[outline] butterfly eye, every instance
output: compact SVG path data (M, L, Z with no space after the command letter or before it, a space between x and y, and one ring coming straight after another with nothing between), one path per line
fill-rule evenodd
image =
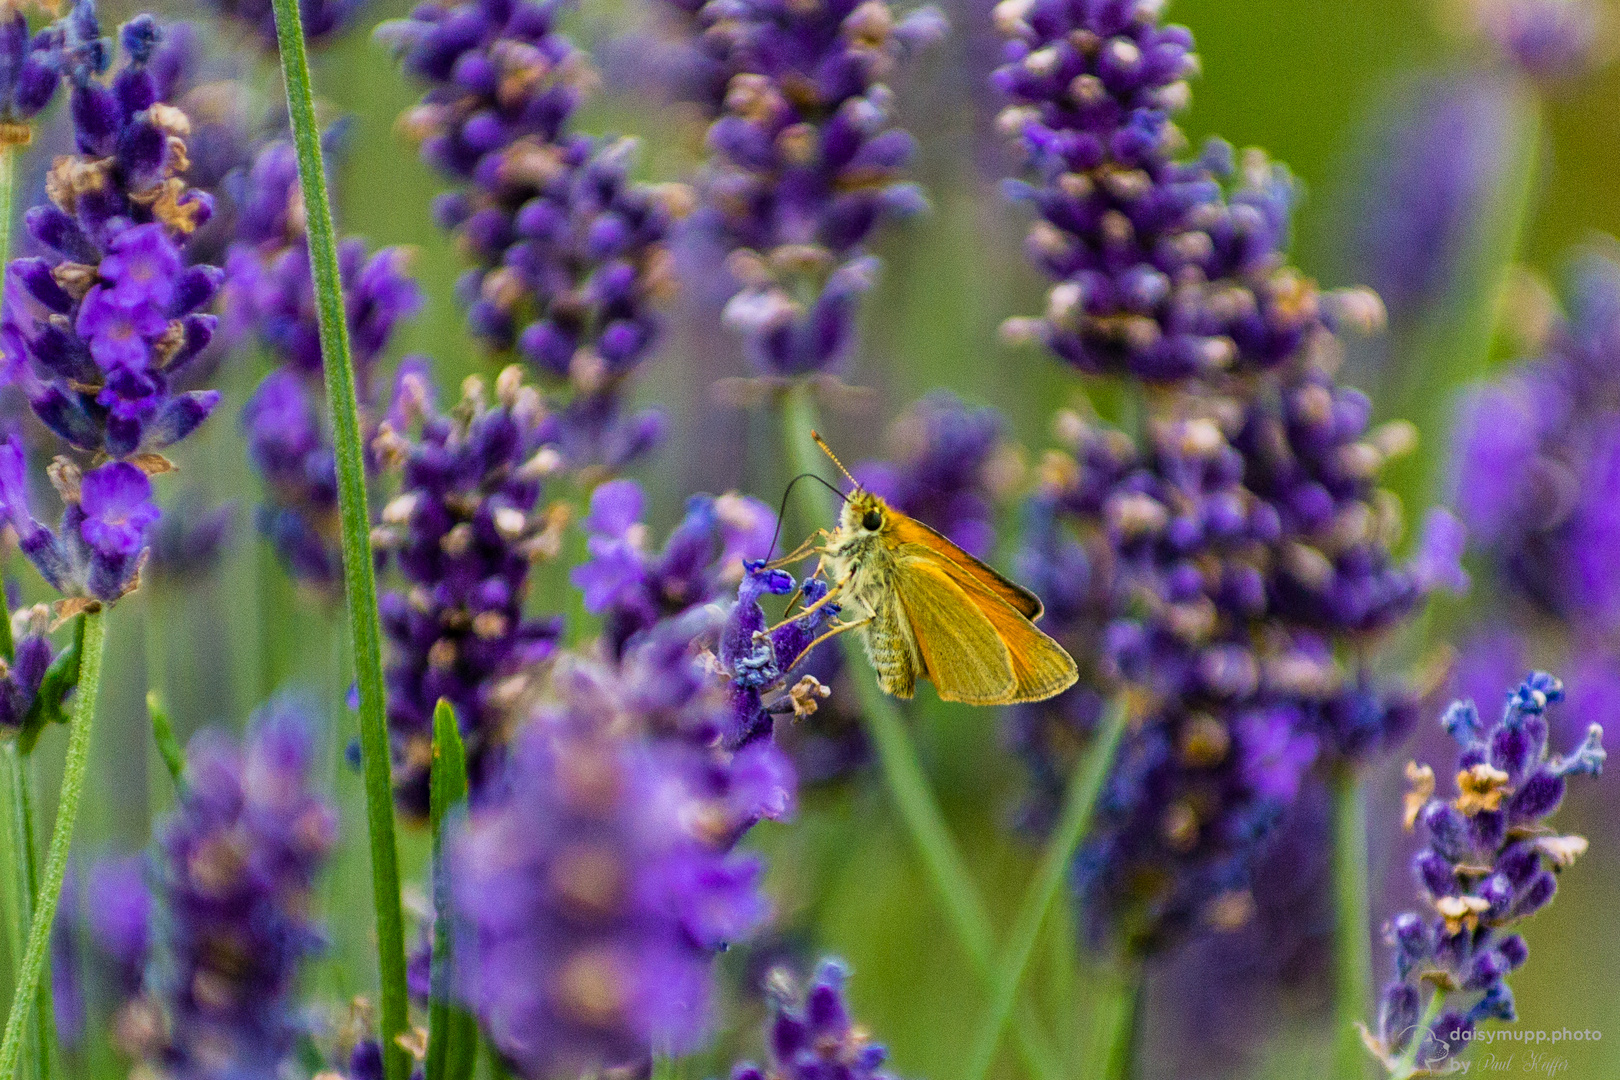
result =
M862 520L862 525L865 530L870 531L877 531L881 529L883 522L882 514L876 510L869 510L865 514Z

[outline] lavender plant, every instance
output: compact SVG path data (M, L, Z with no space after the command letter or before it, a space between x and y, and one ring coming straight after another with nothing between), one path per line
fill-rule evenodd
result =
M1378 324L1383 307L1369 291L1323 294L1286 260L1294 181L1257 150L1238 158L1219 140L1189 158L1171 117L1188 103L1186 79L1198 67L1189 31L1160 24L1157 5L1141 3L1058 4L1015 0L997 7L997 23L1011 45L994 81L1011 102L1000 123L1024 150L1033 178L1008 189L1038 215L1027 242L1033 261L1054 280L1045 316L1008 322L1008 338L1039 342L1078 370L1123 378L1134 393L1149 392L1139 434L1121 432L1068 412L1055 425L1066 447L1042 462L1025 572L1052 591L1055 624L1078 649L1100 657L1085 686L1014 722L1014 735L1049 784L1063 773L1044 759L1050 747L1063 756L1099 714L1099 696L1125 686L1145 704L1108 780L1098 823L1077 855L1075 877L1093 934L1133 956L1155 955L1202 928L1241 926L1254 912L1248 868L1314 766L1344 772L1406 731L1417 705L1412 691L1382 683L1340 658L1399 625L1433 589L1461 587L1460 528L1447 516L1430 517L1414 558L1404 566L1391 555L1402 531L1399 504L1376 481L1385 462L1410 448L1410 425L1373 426L1370 400L1336 381L1341 333ZM1342 968L1341 1008L1353 1009L1360 995L1353 953ZM1346 950L1365 932L1360 908L1340 911ZM1051 821L1058 792L1050 787L1031 819ZM1352 812L1340 845L1365 845Z
M915 149L912 137L893 122L893 94L886 81L893 72L945 32L946 24L938 8L924 5L900 17L882 0L783 8L763 4L701 5L671 0L681 13L694 55L689 86L679 88L694 97L711 120L707 136L710 157L700 184L704 208L699 225L730 253L726 265L738 289L725 310L726 322L742 336L749 358L761 374L798 376L834 370L845 360L853 340L859 298L872 284L878 261L865 250L879 225L915 214L927 206L920 188L901 179Z
M565 659L554 680L555 703L543 707L522 730L511 751L501 794L474 811L454 850L454 896L465 934L455 945L463 993L499 1049L528 1076L566 1074L644 1060L653 1052L679 1054L695 1049L713 1025L710 963L717 950L752 933L769 909L759 889L760 863L729 849L754 822L791 813L793 781L785 760L768 739L727 750L731 716L723 678L716 679L693 652L693 632L715 627L700 611L665 621L634 639L617 660Z
M1327 931L1313 890L1336 859L1339 1018L1360 1014L1367 885L1359 776L1413 725L1422 695L1381 652L1436 590L1463 585L1456 523L1436 516L1409 542L1385 471L1414 441L1338 372L1345 337L1382 321L1370 292L1319 290L1287 257L1297 187L1280 165L1215 143L1191 154L1175 124L1197 56L1153 0L1009 0L996 8L1005 128L1031 168L1009 191L1038 215L1028 247L1050 282L1045 313L1007 324L1125 403L1112 423L1079 404L1055 417L1056 445L1028 475L998 413L929 394L895 424L891 461L857 464L859 481L984 559L1010 548L1085 675L1072 693L1009 714L1006 729L1034 771L1021 824L1045 844L1020 902L976 862L993 767L951 763L932 708L917 710L927 754L861 664L815 644L840 615L825 582L768 562L782 540L771 507L741 494L684 496L651 450L668 420L631 404L637 373L664 340L667 297L706 269L671 257L678 222L731 256L717 281L797 471L809 471L816 400L853 356L858 310L888 224L922 207L889 80L943 29L931 8L898 16L880 0L776 9L740 0L666 6L684 42L684 106L647 124L672 145L695 113L709 140L696 191L638 183L629 143L578 134L590 66L551 2L498 0L428 2L379 33L427 92L403 124L450 187L435 212L469 267L458 295L474 338L504 369L442 395L428 360L407 359L389 387L381 366L399 321L420 302L398 251L337 242L305 42L359 21L356 2L218 6L281 54L292 142L253 145L246 67L211 57L207 34L136 19L121 32L122 67L84 2L58 23L0 20L0 180L60 74L70 78L74 152L55 161L26 256L11 265L0 333L10 400L35 406L0 434L0 511L65 602L14 608L0 643L0 729L13 781L7 916L18 987L0 1053L0 1080L81 1072L112 1075L100 1027L145 1076L467 1079L473 1026L493 1076L671 1076L732 1053L752 1008L769 1013L761 1065L739 1064L733 1078L889 1077L885 1053L853 1019L841 963L824 962L803 990L779 972L760 987L726 951L751 940L811 957L830 928L864 965L909 939L866 917L911 884L906 867L839 865L835 886L792 865L845 817L871 851L889 852L888 823L852 781L798 803L799 786L873 754L953 937L899 998L864 1000L912 1071L919 1035L971 1080L993 1072L1005 1028L1029 1076L1130 1075L1142 967L1212 929L1247 928L1204 960L1276 976L1286 951ZM91 867L56 910L80 791L120 783L119 761L87 777L104 609L156 574L185 575L216 557L222 517L152 496L168 450L214 409L214 365L246 363L250 336L276 361L236 432L270 483L263 533L295 576L348 599L367 811L378 986L341 929L343 970L309 971L325 920L358 905L314 887L336 841L309 720L278 704L238 743L204 735L150 856ZM1578 651L1576 691L1599 717L1612 707L1607 363L1620 270L1599 258L1584 266L1536 361L1511 369L1464 408L1457 507L1479 530L1471 571L1499 589L1475 609L1500 649L1463 657L1479 673L1514 651ZM1455 800L1414 767L1424 912L1392 923L1397 971L1369 1041L1396 1077L1455 1063L1467 1033L1514 1010L1504 979L1526 956L1509 923L1541 906L1585 841L1546 830L1567 779L1602 764L1598 732L1566 758L1547 753L1555 680L1533 675L1494 728L1461 706L1447 716L1464 747ZM1600 52L1588 7L1538 0L1475 11L1540 95ZM1075 942L1048 914L1066 883L1126 974L1120 1000L1102 1000L1092 1060L1074 1031ZM71 711L68 768L48 860L34 859L20 750ZM406 977L395 814L429 818L433 856L430 927ZM1418 308L1446 289L1456 230L1416 213L1430 254L1388 279ZM43 439L66 443L49 474L66 506L55 529L33 519L48 490L27 466ZM735 468L771 476L750 420ZM933 941L933 914L901 895L910 930ZM771 834L799 812L819 819L782 850ZM925 140L942 136L937 108L906 119ZM156 706L152 734L169 762L181 757ZM216 336L210 308L223 287L234 324ZM1335 842L1322 838L1325 787L1335 792ZM58 650L50 626L77 614L72 642ZM1479 205L1460 179L1439 202ZM778 906L818 917L772 928ZM992 242L972 284L997 271Z
M871 1042L868 1034L854 1019L843 988L849 972L841 962L832 959L821 961L810 984L801 993L781 984L775 987L766 1038L771 1066L741 1063L732 1071L732 1080L810 1080L830 1073L856 1080L888 1080L890 1074L883 1069L887 1052L883 1045Z
M1508 696L1501 720L1485 725L1472 701L1454 702L1441 724L1460 745L1455 799L1435 798L1436 777L1431 767L1409 764L1405 824L1409 830L1421 821L1429 841L1412 862L1428 910L1402 913L1389 924L1387 935L1395 959L1395 977L1381 997L1376 1031L1362 1030L1368 1047L1394 1078L1436 1074L1455 1067L1478 1025L1488 1020L1513 1022L1517 1012L1505 977L1526 962L1529 951L1522 937L1507 930L1546 906L1556 893L1556 872L1568 867L1589 847L1585 837L1553 833L1544 823L1559 808L1569 776L1598 775L1605 759L1601 726L1592 723L1582 744L1570 755L1549 757L1547 709L1564 698L1561 682L1538 671Z
M142 983L142 998L125 1006L124 1051L175 1077L276 1076L293 1051L300 1028L295 992L299 965L321 947L322 935L308 908L313 884L335 841L337 821L333 810L312 786L316 755L313 723L302 705L278 700L256 716L242 745L216 732L202 732L188 749L185 782L174 814L160 830L150 872L152 975ZM119 952L131 955L145 932L134 922L109 940ZM142 906L145 886L126 880L130 894L117 902Z
M323 368L301 193L292 144L276 141L259 151L237 196L236 241L229 253L227 297L231 318L273 353L278 363L244 407L242 417L252 461L266 481L267 501L258 510L258 524L294 577L318 587L333 588L341 574L335 453L319 404ZM421 307L421 292L407 272L405 251L391 246L367 255L365 241L348 237L339 247L339 269L354 356L357 394L371 427L375 427L380 379L377 370L398 325Z
M401 475L400 491L385 508L372 540L375 550L392 552L410 589L383 595L383 628L393 650L388 670L389 720L400 765L394 774L401 806L426 818L434 709L441 699L453 705L466 746L475 799L498 772L501 749L516 704L529 695L530 672L554 653L561 620L525 615L531 563L556 554L565 517L540 506L543 482L560 464L547 432L556 426L533 388L522 385L520 370L513 365L501 373L491 402L480 379L467 380L460 402L446 415L435 408L422 370L403 372L388 419L377 443L386 464Z
M662 423L655 411L624 414L625 381L656 345L660 326L657 309L674 284L665 243L673 222L688 210L691 196L682 187L636 184L628 178L634 149L628 141L593 138L570 131L570 121L590 77L589 61L555 26L561 5L533 0L470 0L450 7L421 6L408 19L385 23L377 35L394 48L407 72L430 87L421 104L405 115L402 126L420 141L423 160L459 186L437 199L434 214L472 264L459 285L472 332L495 352L515 351L539 373L570 391L559 436L562 450L571 465L616 471L656 443Z
M30 512L25 458L15 436L0 446L0 505L26 555L50 585L65 595L62 614L84 613L78 632L78 689L62 800L17 981L18 990L0 1049L0 1075L15 1068L50 936L87 761L89 729L101 672L102 608L134 589L148 546L148 531L159 515L148 475L171 467L159 452L189 435L217 405L218 393L173 388L212 337L215 319L204 312L222 283L218 268L184 264L180 248L211 213L211 199L186 184L188 117L159 100L157 82L148 67L160 35L154 18L143 14L123 26L118 39L126 63L109 74L114 50L102 37L93 2L82 0L57 29L69 80L76 152L57 158L47 179L47 200L24 217L32 237L51 255L13 260L8 266L5 312L0 324L10 379L21 388L37 418L70 449L90 460L88 470L68 457L57 458L49 473L65 508L56 531L38 522ZM46 1029L35 1034L35 1055L48 1053Z

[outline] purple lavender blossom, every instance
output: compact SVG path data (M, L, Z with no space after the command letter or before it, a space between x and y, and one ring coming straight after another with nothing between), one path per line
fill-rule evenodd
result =
M1603 47L1604 11L1594 0L1474 0L1475 13L1481 29L1511 63L1529 76L1544 83L1557 83L1586 73L1598 59Z
M732 685L733 728L725 740L733 749L773 736L776 715L789 715L796 721L816 715L831 689L808 671L793 675L799 664L809 658L811 648L839 611L838 604L828 604L809 615L797 617L767 634L768 624L760 599L764 596L798 594L801 585L783 570L767 569L763 562L746 561L737 597L721 631L717 657L719 668L730 676ZM802 604L807 608L819 602L830 589L825 581L812 577L802 585Z
M514 705L527 696L525 672L552 654L562 627L557 619L524 616L531 563L558 553L564 518L541 504L543 479L557 468L556 451L544 443L556 418L547 415L534 388L522 386L520 369L513 365L497 378L494 402L486 400L481 380L464 383L462 401L446 414L434 408L422 372L403 374L388 425L376 444L387 465L400 473L400 490L385 509L372 541L378 550L392 553L408 588L384 595L380 611L391 652L388 670L388 717L399 763L394 773L399 800L412 811L426 816L433 710L442 697L454 706L467 748L474 801L496 775Z
M150 534L151 554L148 565L155 580L175 584L199 580L210 574L218 565L231 542L235 524L236 505L229 503L210 507L197 491L188 491L166 509Z
M247 740L240 746L216 732L203 732L188 747L186 785L174 814L161 828L154 868L154 903L161 914L153 946L160 958L152 994L168 1020L153 1029L154 1043L144 1048L147 1059L174 1077L275 1077L295 1045L299 1029L294 996L299 963L320 949L323 937L309 910L313 884L336 838L335 812L311 787L316 752L312 724L300 705L278 700L256 716Z
M769 740L728 752L720 743L731 719L724 683L694 655L694 638L714 633L716 623L702 609L663 623L634 641L618 661L565 657L553 680L554 703L542 707L513 742L499 794L474 810L452 847L454 894L461 930L457 948L460 990L495 1045L526 1076L568 1075L645 1060L652 1052L680 1054L701 1043L712 1021L711 961L718 948L747 937L767 915L756 858L729 853L737 837L760 817L782 817L792 811L792 772Z
M14 7L0 17L0 142L11 146L26 145L32 140L31 121L54 97L62 77L65 60L65 28L60 24L53 24L31 34L24 13Z
M1620 362L1620 262L1599 248L1575 259L1568 277L1568 313L1557 322L1542 356L1475 390L1461 404L1454 430L1451 469L1455 504L1491 574L1511 594L1583 634L1604 635L1620 624L1620 518L1615 511L1615 493L1620 491L1620 384L1613 365Z
M774 514L758 500L733 494L718 497L699 495L689 499L684 517L669 536L661 552L650 550L640 487L634 481L618 480L602 484L593 492L586 521L588 559L572 570L570 580L582 591L586 610L603 618L607 639L616 652L632 637L660 621L716 598L723 586L733 586L744 578L744 562L765 557L775 525Z
M261 149L236 197L238 240L227 260L227 307L233 335L250 331L281 365L266 377L244 408L242 418L252 461L266 480L268 498L255 513L258 525L295 579L324 588L333 587L341 577L335 454L323 416L324 380L315 298L294 155L290 143L277 141ZM406 252L392 246L368 255L364 241L348 237L339 244L339 262L359 400L369 429L376 425L378 367L400 322L419 311L423 296L408 272Z
M75 868L64 885L63 904L52 932L52 988L57 1031L65 1050L82 1053L90 1017L108 1017L108 1038L115 1048L133 1058L145 1054L161 1018L145 991L146 970L151 957L154 914L144 859L138 856L108 856L96 860L85 874Z
M1322 328L1325 310L1313 284L1273 256L1286 245L1295 193L1291 176L1253 150L1238 164L1229 146L1212 140L1197 159L1177 160L1181 137L1169 118L1189 102L1187 81L1198 69L1191 34L1184 27L1160 25L1156 0L1070 4L1057 0L1011 0L996 7L997 25L1009 39L1008 61L995 73L995 85L1013 104L1002 114L1001 127L1021 142L1035 179L1008 187L1013 197L1030 204L1039 217L1028 233L1031 258L1054 280L1044 317L1009 322L1010 337L1037 340L1082 371L1124 374L1154 382L1276 367L1291 359Z
M66 596L111 603L137 586L139 571L146 552L147 533L161 513L153 501L150 481L142 470L121 461L108 462L85 474L63 457L53 463L50 476L65 505L58 530L53 531L33 518L28 502L26 464L20 444L13 436L0 444L0 511L17 532L19 547L48 583Z
M44 677L57 655L48 636L52 618L49 608L42 604L14 610L9 617L13 651L9 660L0 660L0 730L14 737L35 715L34 709Z
M935 392L922 400L893 426L890 436L898 461L860 463L853 471L864 487L880 495L900 511L936 529L970 553L981 558L989 558L995 545L995 505L1007 486L1007 462L1003 440L1004 420L994 409L969 407L949 392Z
M22 454L14 439L0 449L0 499L29 556L52 585L74 597L110 603L135 586L149 526L158 516L144 470L168 467L156 453L190 434L215 408L217 391L176 392L173 385L208 344L214 332L214 316L203 313L222 283L221 271L207 265L186 266L181 252L186 238L211 215L211 198L186 184L188 117L159 100L157 83L148 66L160 34L151 16L136 17L119 32L127 64L103 82L112 54L101 40L93 4L82 0L63 26L74 86L71 105L78 153L56 158L47 181L48 202L27 212L26 223L34 238L54 255L13 260L7 271L5 317L0 333L8 368L42 422L73 449L108 461L85 473L63 460L52 472L65 505L61 529L53 534L28 513Z
M670 0L686 19L707 94L698 102L712 119L708 134L709 162L702 181L704 226L732 253L727 265L739 289L725 309L725 319L742 337L751 362L764 374L799 375L836 368L851 346L860 296L871 287L878 264L865 247L880 224L915 214L927 206L920 188L901 179L914 151L914 139L893 123L893 94L885 81L896 68L943 35L946 20L932 5L898 18L884 0L843 0L825 5L788 7L745 1L705 6Z
M1349 264L1354 279L1365 281L1383 300L1393 324L1408 324L1445 300L1468 265L1480 222L1495 211L1494 201L1511 146L1514 100L1511 87L1500 79L1472 76L1428 79L1407 88L1383 115L1389 116L1369 146L1351 218Z
M1076 692L1013 713L1011 740L1033 764L1038 786L1025 820L1036 827L1052 819L1069 767L1100 714L1102 697L1127 685L1155 704L1123 746L1092 833L1078 856L1077 876L1094 933L1118 935L1131 949L1153 951L1239 910L1222 899L1244 891L1254 853L1290 806L1317 758L1360 757L1403 733L1415 713L1412 692L1376 683L1335 658L1333 639L1376 635L1399 622L1434 588L1456 584L1454 537L1442 528L1428 555L1398 566L1376 524L1385 506L1373 477L1399 429L1370 430L1365 400L1306 364L1269 392L1236 399L1189 396L1148 424L1148 446L1139 451L1125 435L1068 413L1057 424L1066 449L1047 454L1031 507L1027 579L1051 598L1050 629L1083 656L1096 656Z
M1388 925L1387 939L1394 951L1395 976L1382 995L1375 1031L1362 1030L1370 1051L1395 1072L1404 1060L1440 1073L1464 1050L1475 1028L1487 1019L1513 1023L1517 1011L1505 977L1524 963L1529 953L1523 938L1507 929L1546 906L1556 891L1556 872L1570 866L1589 846L1582 836L1559 836L1544 825L1562 801L1568 776L1599 775L1605 756L1600 725L1592 724L1580 746L1571 755L1549 757L1547 708L1563 699L1563 687L1553 676L1536 672L1509 699L1500 721L1486 725L1471 700L1454 702L1441 722L1460 745L1455 800L1436 799L1434 770L1412 763L1406 770L1413 789L1407 797L1405 821L1408 829L1421 822L1429 841L1413 860L1413 871L1429 910L1400 914ZM1431 1002L1442 1009L1425 1030L1416 1031Z
M1040 214L1029 235L1034 259L1055 281L1044 318L1011 322L1010 337L1037 340L1078 369L1155 385L1138 440L1065 412L1055 425L1064 448L1041 462L1023 574L1049 601L1051 631L1092 662L1069 695L1013 713L1011 740L1034 764L1038 787L1025 819L1037 826L1052 819L1069 766L1100 714L1102 698L1123 692L1145 707L1124 742L1075 872L1091 929L1139 954L1164 949L1199 927L1232 925L1254 909L1241 903L1255 854L1291 806L1314 763L1359 758L1400 735L1416 712L1413 691L1381 682L1339 659L1403 622L1434 589L1462 587L1460 526L1446 515L1430 516L1411 562L1398 564L1390 553L1402 527L1397 504L1376 486L1384 461L1411 448L1409 425L1372 426L1370 401L1335 381L1339 330L1368 329L1384 312L1367 291L1323 295L1285 258L1295 194L1290 175L1254 150L1239 163L1221 142L1186 160L1170 116L1185 106L1196 59L1188 30L1161 25L1154 0L1006 0L995 13L1010 48L994 82L1012 102L1001 123L1023 146L1035 178L1010 190Z
M849 972L841 962L830 959L821 961L814 978L801 997L796 993L774 993L765 1037L771 1063L766 1067L744 1062L733 1070L730 1080L822 1080L833 1075L844 1080L894 1080L883 1068L888 1053L883 1045L871 1042L867 1031L855 1021L843 988Z
M339 35L357 19L366 5L367 0L299 0L300 21L307 41L313 45L320 45ZM237 23L257 37L259 44L270 53L275 54L277 39L272 0L208 0L208 4L220 17Z
M623 415L622 389L630 373L650 354L661 332L657 310L674 285L665 239L692 199L679 185L649 186L629 181L634 145L626 140L595 140L567 131L590 71L585 58L554 26L561 5L530 0L468 0L452 7L421 6L408 18L383 24L377 36L392 46L407 71L429 87L422 103L406 115L403 126L421 140L423 160L462 186L439 197L434 213L472 264L460 286L472 331L495 351L515 350L540 374L573 392L563 415L561 449L571 466L616 470L656 442L662 427L656 413Z

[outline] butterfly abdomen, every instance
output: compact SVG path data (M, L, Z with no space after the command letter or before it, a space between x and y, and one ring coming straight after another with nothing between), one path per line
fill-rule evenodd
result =
M907 630L893 604L884 603L874 613L871 621L862 628L861 634L866 651L882 689L892 696L908 699L912 697L918 675L915 650L910 641Z

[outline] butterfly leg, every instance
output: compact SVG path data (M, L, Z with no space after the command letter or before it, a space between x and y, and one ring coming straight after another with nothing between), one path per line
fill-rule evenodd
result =
M827 593L814 603L759 633L765 635L769 635L787 624L795 622L833 602L850 579L846 578L832 586Z
M816 646L831 638L861 627L874 620L872 616L852 622L835 624L833 627L815 638L794 658L792 662L782 669L784 676L806 658Z
M791 553L766 564L767 568L774 569L785 567L804 560L814 555L822 553L824 549L820 545L822 541L832 535L825 529L818 529L797 548Z

